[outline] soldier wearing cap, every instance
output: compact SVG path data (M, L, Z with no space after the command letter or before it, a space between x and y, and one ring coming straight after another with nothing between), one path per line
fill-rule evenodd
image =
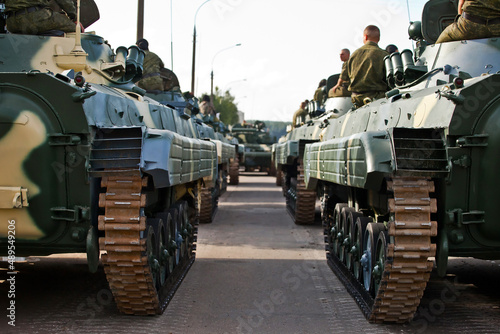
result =
M364 29L363 36L363 40L364 46L356 50L350 57L347 64L347 71L342 73L341 78L344 81L350 80L349 90L352 93L351 98L352 102L356 107L360 107L376 99L384 97L387 89L385 65L384 58L388 53L377 45L380 39L380 31L378 27L370 25Z
M7 29L12 33L35 34L40 34L55 30L66 32L75 32L76 28L76 8L73 0L55 0L58 5L62 8L64 12L54 12L49 6L49 0L5 0L5 4L7 17Z
M500 0L459 0L458 11L459 16L457 20L443 31L436 42L436 44L450 41L474 39L496 37L500 37Z
M139 39L136 43L137 46L145 52L145 57L143 63L143 73L142 78L135 84L138 86L149 91L164 91L164 86L163 79L161 76L161 69L165 67L162 61L159 56L149 50L149 42L145 39Z
M328 97L350 97L351 93L348 90L349 84L349 80L346 81L342 80L342 74L344 74L344 77L348 77L347 72L347 62L350 56L350 50L345 48L340 51L340 58L343 63L342 66L341 75L338 80L335 86L330 89L328 93Z

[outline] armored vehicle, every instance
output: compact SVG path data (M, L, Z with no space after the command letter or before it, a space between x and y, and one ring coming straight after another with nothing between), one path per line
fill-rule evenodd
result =
M457 12L456 2L445 0L431 0L425 4L421 23L413 23L409 31L418 44L414 54L408 49L386 58L387 79L392 88L385 97L330 121L322 135L321 141L304 145L305 189L316 191L321 201L328 262L354 297L369 320L373 322L406 322L412 319L423 294L432 269L434 255L438 275L445 275L449 256L475 257L482 259L500 259L500 229L497 223L496 211L499 200L500 176L498 172L500 139L498 128L500 120L500 39L492 38L433 44L447 23L452 23Z
M303 157L305 145L311 143L319 141L323 130L327 127L331 119L334 119L346 113L352 106L351 99L347 97L329 98L323 106L314 101L309 102L306 108L307 114L304 120L300 119L296 120L297 124L292 124L292 129L285 137L281 138L279 143L273 145L277 184L282 186L283 194L286 199L287 210L296 224L310 224L314 223L316 197L317 197L315 190L306 189L304 181L304 166ZM338 75L332 76L338 79Z
M223 122L215 122L198 114L193 119L197 128L200 137L211 141L215 143L217 148L217 156L218 176L213 188L202 192L201 197L202 205L199 219L201 223L211 223L218 203L218 199L227 189L227 176L230 175L231 184L238 184L239 172L238 167L235 172L232 168L235 164L238 164L237 155L238 147L234 140L231 141L222 134L225 128Z
M240 160L240 165L245 167L245 171L261 170L260 171L266 172L270 175L274 174L274 168L271 163L271 152L272 144L275 142L266 130L265 123L261 121L255 121L254 124L237 124L232 127L231 131L231 135L237 139L239 143L244 146L244 151L242 160Z
M231 141L224 136L221 132L227 132L225 125L221 122L215 122L210 116L202 116L199 112L198 100L189 93L183 94L181 92L178 77L171 71L162 67L161 72L161 76L166 84L164 84L165 90L161 91L146 91L146 95L154 99L163 104L176 109L182 115L190 115L195 129L196 129L198 138L211 140L216 144L218 161L218 177L212 188L203 188L200 199L200 215L199 219L200 223L211 223L215 215L219 196L227 190L227 175L229 174L231 178L231 184L238 184L238 178L239 170L232 168L237 162L237 144L235 140Z
M16 257L62 253L86 252L90 271L95 272L98 268L100 252L108 282L119 310L125 314L161 314L194 260L196 232L203 189L212 188L217 178L217 151L214 142L199 139L196 128L188 116L153 100L132 83L141 73L143 53L135 46L112 49L102 37L89 33L82 34L78 31L60 36L37 35L0 34L0 151L3 161L0 177L0 218L3 222L0 228L0 247L2 256L7 256L12 266Z

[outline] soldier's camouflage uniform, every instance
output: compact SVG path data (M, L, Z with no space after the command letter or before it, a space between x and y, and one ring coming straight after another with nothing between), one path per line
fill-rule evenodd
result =
M462 16L458 17L458 20L446 28L441 34L436 42L436 43L440 43L459 40L464 40L485 38L496 37L500 37L500 0L467 0L462 7L463 12Z
M138 86L149 91L157 90L162 91L164 90L164 86L162 77L160 76L160 72L164 65L162 61L159 56L152 52L144 49L145 57L143 63L143 75L141 79L135 84Z
M351 98L353 104L357 107L363 106L367 100L364 99L374 100L384 97L387 89L387 84L385 80L386 73L385 70L384 57L389 54L384 50L378 47L377 43L370 41L358 49L352 54L347 62L347 71L343 71L340 78L344 81L350 80L349 90L352 93Z
M74 22L76 19L76 8L73 0L56 0L57 4L66 12L66 14L53 11L49 6L49 0L5 0L7 19L7 29L12 33L35 34L40 34L52 30L58 30L66 32L75 32L77 26Z

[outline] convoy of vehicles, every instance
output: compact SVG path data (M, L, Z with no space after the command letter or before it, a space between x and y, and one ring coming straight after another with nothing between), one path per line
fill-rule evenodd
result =
M442 22L452 22L457 10L455 2L440 0L430 0L424 8L422 22L414 22L409 30L417 44L415 51L405 50L386 56L387 80L391 90L386 93L386 97L339 115L324 115L303 125L277 146L277 162L285 175L282 182L289 207L295 210L295 222L310 223L313 216L312 195L316 196L320 201L329 264L346 286L369 320L373 322L406 322L413 318L425 289L435 259L438 275L445 276L448 256L463 256L497 260L500 256L500 232L495 217L500 179L496 170L498 159L497 120L499 116L500 84L498 53L499 40L495 38L433 44L443 29ZM298 134L302 131L306 133L309 126L312 131L310 137ZM322 128L319 138L313 133Z
M449 256L500 259L500 231L495 216L500 178L495 168L499 165L500 79L499 38L493 38L433 44L443 29L441 22L453 21L457 4L448 0L430 0L424 8L422 22L414 22L409 30L418 47L393 53L385 59L389 87L385 97L354 110L350 98L329 98L323 105L309 104L307 117L299 121L287 135L274 145L262 122L231 127L232 139L226 139L217 123L195 117L196 101L184 98L177 89L152 95L132 84L141 74L143 53L135 46L112 49L102 37L92 34L69 33L62 37L3 34L0 39L0 152L4 160L0 174L0 219L16 223L16 256L86 252L90 270L95 272L101 260L118 308L126 314L161 314L193 262L198 222L212 222L219 195L231 184L239 184L239 163L248 171L259 169L277 175L276 183L282 186L288 211L296 224L312 224L315 220L316 203L319 199L328 262L371 322L411 322L429 279L434 257L438 275L445 276ZM6 224L0 225L0 254L8 256L9 232Z

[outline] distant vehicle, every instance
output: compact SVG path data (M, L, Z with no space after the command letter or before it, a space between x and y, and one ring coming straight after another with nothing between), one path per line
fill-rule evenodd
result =
M245 167L245 171L253 171L258 170L262 172L266 172L270 175L274 175L275 171L274 167L271 163L271 151L272 145L275 141L268 133L264 122L256 120L254 124L237 124L232 127L231 131L231 135L239 141L244 147L243 159L239 161L241 166Z
M292 124L293 128L283 137L276 143L272 147L276 172L276 184L282 186L283 194L286 199L287 209L296 224L314 224L315 206L317 194L315 190L306 189L304 179L304 165L303 156L306 143L307 144L320 141L322 133L332 119L338 118L343 115L353 106L350 97L328 98L323 106L314 101L310 102L305 109L309 113L305 118L305 123L297 119L297 124ZM331 76L328 81L331 86L326 86L329 90L337 81L339 74Z
M182 115L186 118L190 118L192 125L197 133L198 138L203 139L208 139L214 142L217 148L218 166L217 180L212 187L202 189L200 200L200 210L199 223L211 223L215 215L218 203L218 198L227 190L227 176L230 175L231 180L230 184L238 184L239 174L239 168L233 168L238 165L237 157L238 145L237 141L228 139L223 133L227 132L226 126L220 121L215 122L210 116L202 116L199 112L199 108L198 99L192 96L188 93L182 94L179 87L179 82L177 76L171 71L167 69L162 69L162 77L167 78L170 85L170 90L162 91L148 91L146 95L169 107L174 108Z

